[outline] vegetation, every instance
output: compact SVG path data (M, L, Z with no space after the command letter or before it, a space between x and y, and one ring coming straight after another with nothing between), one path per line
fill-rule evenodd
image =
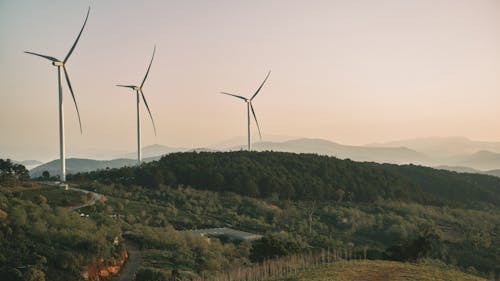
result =
M251 261L262 261L285 255L317 249L336 249L347 253L351 256L365 256L370 259L389 259L414 262L427 258L437 259L465 270L469 269L485 276L499 270L498 266L500 259L499 228L500 214L499 209L473 210L443 206L424 206L419 204L394 201L379 201L372 204L327 202L316 203L311 228L309 217L311 204L303 201L297 202L269 198L265 200L240 196L233 193L222 193L198 190L188 187L171 188L163 185L153 189L146 187L91 183L82 186L106 194L108 198L107 204L87 208L89 213L118 214L123 222L123 230L133 232L135 237L130 237L145 249L145 267L158 269L169 275L173 269L183 273L191 272L199 276L207 276L214 272L231 270L236 267L249 265ZM255 243L251 246L245 243L236 245L212 238L212 245L206 245L204 240L175 230L184 230L228 226L238 229L266 235L264 239ZM211 263L200 263L208 257ZM199 251L200 245L204 245L205 251ZM229 255L236 250L237 254Z
M361 280L368 281L377 281L381 280L388 281L411 281L415 280L424 281L447 281L451 280L460 281L486 281L486 279L481 278L458 271L448 266L437 264L430 265L426 264L414 264L385 261L350 261L348 262L340 262L318 268L304 271L293 277L285 279L269 279L275 281L281 280L296 281L318 281L322 280L337 281L357 281Z
M8 185L14 182L21 180L25 180L29 179L29 173L28 171L23 165L14 163L9 159L3 160L5 159L0 159L0 184L3 185Z
M411 165L404 166L370 163L361 163L324 156L273 152L254 152L241 151L225 153L213 153L209 152L175 153L163 157L158 161L145 164L140 167L129 167L74 175L73 180L98 180L104 183L119 183L127 185L138 185L155 188L162 184L171 186L188 185L195 188L221 192L232 192L245 196L264 198L274 197L284 200L311 200L370 203L380 200L394 200L436 205L464 205L476 203L500 205L500 178L485 175L463 174Z
M112 245L115 237L120 236L120 227L111 218L104 216L95 217L93 220L82 218L77 214L68 212L65 208L51 206L42 201L36 202L16 198L15 194L1 192L0 197L0 276L11 276L7 280L79 280L86 266L96 263L101 259L112 260L120 258L121 248ZM32 279L34 274L38 275L37 279Z
M498 189L500 181L488 176L464 175L414 166L401 166L360 163L321 156L266 152L262 153L235 152L231 153L186 153L174 154L140 167L127 167L73 175L69 184L106 195L107 200L78 210L90 216L82 217L63 208L85 199L75 193L35 184L31 187L17 187L26 184L16 179L10 188L0 187L0 273L15 280L32 280L41 276L48 280L80 280L86 271L90 280L104 280L89 273L103 264L114 264L124 257L123 239L140 250L142 259L136 280L217 280L218 276L259 268L258 264L276 264L312 252L317 253L328 249L344 259L392 260L419 263L410 265L426 269L421 263L438 263L445 273L445 264L459 270L483 277L500 277L500 215ZM218 238L193 235L189 230L213 227L227 227L263 235L263 239L253 242L241 242ZM306 273L294 272L293 280L301 280ZM412 272L394 265L394 272ZM334 265L324 270L328 272L337 270Z
M89 193L83 193L78 191L70 190L65 190L56 186L37 185L39 186L35 189L31 188L18 188L11 191L14 197L20 199L27 200L33 202L37 204L48 204L49 206L56 207L56 206L65 207L76 206L87 202L92 199L92 195ZM6 192L8 189L5 189Z

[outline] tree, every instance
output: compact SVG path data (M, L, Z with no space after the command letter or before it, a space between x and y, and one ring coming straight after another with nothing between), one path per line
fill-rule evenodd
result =
M42 175L42 179L46 181L48 181L50 178L50 174L49 172L45 170L46 171L43 171Z
M307 217L307 219L310 235L312 232L312 227L314 216L317 206L317 204L315 200L311 200L313 201L305 201L300 203L300 206L304 211Z
M18 269L7 267L2 267L4 268L0 268L0 275L2 278L2 280L17 281L25 281L22 279L24 279L22 274Z
M441 258L443 251L443 243L439 235L434 231L427 231L414 239L410 240L398 245L394 245L388 248L386 251L388 255L391 259L402 261L408 261L415 262L424 258L430 257L437 258Z
M24 275L24 280L27 281L45 281L45 273L42 271L38 269L31 267Z
M36 203L40 205L45 204L47 204L48 201L46 197L40 194L41 195L38 195L35 199L35 203Z
M27 169L22 165L13 163L10 159L4 160L5 159L0 159L0 181L8 181L25 180L29 179L29 173Z
M292 254L297 253L304 249L306 245L301 241L285 233L280 233L278 234L269 234L265 236L261 239L254 242L251 249L250 258L253 261L261 261L267 259L271 259Z
M140 268L136 274L136 276L135 281L169 281L167 276L162 272L149 268Z

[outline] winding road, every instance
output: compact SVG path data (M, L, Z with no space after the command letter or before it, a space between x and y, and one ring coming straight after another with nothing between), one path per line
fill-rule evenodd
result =
M130 281L135 279L135 274L142 261L142 253L139 248L135 245L129 242L124 241L125 246L129 254L129 257L117 276L113 277L111 281ZM102 200L104 196L101 194L78 188L69 188L72 190L78 191L87 194L89 193L93 195L93 199L88 202L78 206L72 207L67 210L71 211L75 211L82 208L89 206L95 205L97 202Z
M129 254L129 258L128 259L118 274L118 275L112 278L112 281L131 281L135 279L136 272L142 261L142 253L140 249L135 245L125 241L125 246Z
M100 194L86 190L77 188L70 188L70 190L72 190L82 192L87 194L89 193L93 195L93 199L88 202L74 207L71 207L67 210L71 211L74 211L85 207L95 205L97 202L102 200L104 195Z

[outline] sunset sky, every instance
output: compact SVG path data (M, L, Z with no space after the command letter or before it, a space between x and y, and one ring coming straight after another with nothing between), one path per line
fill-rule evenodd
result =
M218 1L140 1L118 0L94 1L35 0L17 1L0 0L0 156L14 157L19 150L31 151L42 150L56 158L58 154L58 102L56 69L48 61L22 53L32 51L63 59L81 28L87 8L91 6L89 19L79 44L67 65L80 109L84 133L80 136L76 114L67 86L63 84L65 101L66 143L69 158L77 151L136 150L135 97L131 91L114 86L118 84L139 84L146 70L153 47L157 45L157 54L144 90L159 130L156 138L143 106L142 117L143 145L158 144L181 147L201 147L246 134L246 109L243 102L218 94L221 90L249 97L263 80L268 70L272 71L268 82L253 102L264 136L296 136L327 139L346 144L359 144L428 136L463 136L478 140L500 141L500 0L369 0L281 1L263 0L241 1L230 0Z

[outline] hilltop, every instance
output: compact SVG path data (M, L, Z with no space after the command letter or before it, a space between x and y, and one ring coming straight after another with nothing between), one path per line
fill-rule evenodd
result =
M469 204L474 202L500 205L500 179L489 175L464 174L414 165L403 165L381 164L369 162L358 162L311 154L299 154L279 152L256 152L239 151L235 152L201 152L175 153L166 155L159 160L144 164L140 168L134 167L98 171L85 174L79 174L78 178L90 180L103 180L116 183L140 185L154 187L162 184L171 185L184 184L195 188L223 192L233 192L247 196L265 198L274 195L281 199L304 200L327 200L361 202L374 202L378 200L399 200L424 204Z
M364 145L346 145L323 139L305 138L284 139L275 138L275 141L256 142L252 144L253 151L269 151L299 153L308 153L358 161L398 164L410 164L421 165L459 172L487 174L500 177L500 143L471 141L465 138L435 138L417 139L393 142ZM206 147L192 148L185 148L168 146L157 144L147 146L142 149L144 161L146 162L159 159L161 156L173 153L199 151L214 152L241 151L246 146L235 145L233 140L225 144L219 144ZM71 166L67 173L86 172L99 169L124 167L134 162L126 160L136 159L136 152L124 153L119 157L109 160L100 160L76 158L68 158L67 167ZM32 168L31 175L37 177L45 170L54 175L58 174L58 168L53 161L33 168L35 165L27 167ZM103 159L101 154L97 159Z

